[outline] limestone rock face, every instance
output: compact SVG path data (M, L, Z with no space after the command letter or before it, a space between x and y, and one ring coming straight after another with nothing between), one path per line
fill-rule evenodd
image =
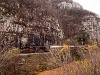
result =
M13 41L14 44L13 45L9 44L10 46L22 48L21 47L29 46L34 46L32 45L39 46L45 46L46 43L49 42L49 45L57 44L61 44L61 40L63 39L63 33L61 25L59 19L53 14L56 13L56 9L55 11L54 8L53 9L51 2L50 4L50 0L47 1L49 2L45 2L44 1L45 5L41 3L41 0L40 1L40 3L38 3L38 0L36 3L32 3L31 1L31 3L25 0L25 2L20 2L22 3L18 2L18 3L22 5L20 11L16 11L13 15L6 15L10 13L11 14L13 13L13 9L11 12L6 12L8 13L2 16L0 14L0 36L1 36L3 32L5 35L7 37L2 39L7 39L9 40L5 41L8 45L8 41L9 42ZM12 9L12 7L10 6L6 6L8 7ZM16 8L15 10L19 9L20 8ZM22 44L22 46L19 44L23 43ZM4 12L0 13L3 14L3 13ZM31 0L34 1L36 0ZM2 43L3 45L3 40ZM14 7L16 7L15 5ZM20 45L20 47L18 46ZM15 45L16 44L18 45Z
M85 16L84 17L82 23L84 27L83 28L84 30L90 34L90 39L94 40L95 41L97 40L95 39L100 40L100 18L96 18L98 17L94 15L95 16L91 15L87 15Z
M50 0L56 3L59 3L64 2L64 1L68 3L69 2L73 2L73 0Z
M83 9L81 5L79 3L73 2L66 2L64 1L60 3L59 2L58 7L60 7L60 9L71 9L75 8L79 9Z
M97 18L96 14L87 10L84 10L82 6L78 3L76 2L71 1L73 0L57 0L59 1L55 0L56 6L58 6L58 9L59 7L62 11L62 9L66 11L67 11L67 13L65 15L66 16L65 19L67 18L69 20L64 20L66 21L64 23L67 21L66 27L67 29L69 22L70 24L69 18L70 20L72 16L72 19L75 19L70 21L72 22L70 23L74 23L71 25L77 24L77 27L81 29L88 33L89 33L90 37L90 39L96 41L96 40L100 40L100 17L98 16ZM69 14L68 13L68 12L71 13L70 12L73 14ZM71 35L71 31L70 34L68 35ZM78 23L79 21L81 23ZM84 16L81 16L82 15ZM78 22L77 21L78 19ZM79 27L78 26L79 24ZM79 33L79 30L78 31Z

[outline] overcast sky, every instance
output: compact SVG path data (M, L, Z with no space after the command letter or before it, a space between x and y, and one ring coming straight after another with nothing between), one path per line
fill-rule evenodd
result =
M74 0L72 1L80 3L83 7L83 8L93 12L99 15L100 15L100 0Z

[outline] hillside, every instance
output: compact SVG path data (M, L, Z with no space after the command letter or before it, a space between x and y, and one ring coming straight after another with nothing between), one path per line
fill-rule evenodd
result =
M79 3L75 2L72 0L0 0L0 75L100 75L100 47L100 17L98 17L98 15L94 13L84 9Z
M100 25L100 21L96 14L91 12L87 10L84 10L82 6L78 3L74 2L71 0L47 0L49 1L44 0L44 3L41 2L41 0L39 1L23 1L21 2L20 0L18 1L9 1L7 0L3 1L1 0L1 5L0 3L1 11L1 20L0 31L3 32L14 32L21 33L23 34L23 37L31 37L32 36L25 35L23 33L28 34L32 34L36 36L40 37L46 40L41 40L39 41L44 42L44 45L47 41L52 45L57 44L61 45L63 40L70 39L74 39L75 36L79 36L84 33L84 32L89 34L90 35L89 39L94 41L98 41L100 40L99 35L100 37L100 29L99 31ZM15 37L20 38L18 39L22 38L19 33L19 35L18 37L16 36L12 37L14 39L11 40L9 40L9 42L14 40ZM11 34L7 34L8 37ZM45 38L42 36L46 36ZM12 4L8 3L11 2ZM50 36L51 38L48 37ZM12 7L13 5L13 9ZM17 40L16 42L18 42Z
M2 45L5 46L9 45L8 44L12 47L15 46L13 47L17 47L19 48L23 46L24 45L20 45L20 43L30 46L28 45L34 45L38 46L39 45L43 46L47 43L45 42L49 42L50 45L57 44L61 44L61 41L63 37L63 33L62 28L60 22L57 17L58 17L58 15L54 15L58 13L56 9L54 8L53 7L50 3L45 0L44 0L43 4L41 0L39 1L33 0L35 1L30 1L26 0L21 2L21 0L15 1L11 1L7 0L3 1L1 0L0 6L1 8L1 17L0 15L1 19L0 18L1 22L0 27L1 37L2 35L2 31L4 35L5 33L6 35L2 38L4 39L8 39L6 42L5 40L6 44L4 43L3 43L4 41L2 41ZM29 40L20 41L21 39L23 40L25 38ZM11 43L9 42L12 42L12 45L10 45ZM9 3L11 2L12 4ZM33 43L32 41L33 39ZM60 41L57 41L58 40Z

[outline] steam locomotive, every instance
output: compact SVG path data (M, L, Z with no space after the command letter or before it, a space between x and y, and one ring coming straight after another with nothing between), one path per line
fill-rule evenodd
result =
M48 52L51 44L52 46L55 42L55 38L52 36L43 34L37 35L39 34L27 34L29 35L24 35L16 36L14 37L15 43L14 45L16 46L14 47L18 47L21 51L21 53L29 53L42 52Z

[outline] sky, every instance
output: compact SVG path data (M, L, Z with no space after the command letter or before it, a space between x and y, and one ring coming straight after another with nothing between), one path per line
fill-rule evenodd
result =
M74 0L72 1L77 2L82 5L84 9L91 11L99 15L100 15L100 0Z

